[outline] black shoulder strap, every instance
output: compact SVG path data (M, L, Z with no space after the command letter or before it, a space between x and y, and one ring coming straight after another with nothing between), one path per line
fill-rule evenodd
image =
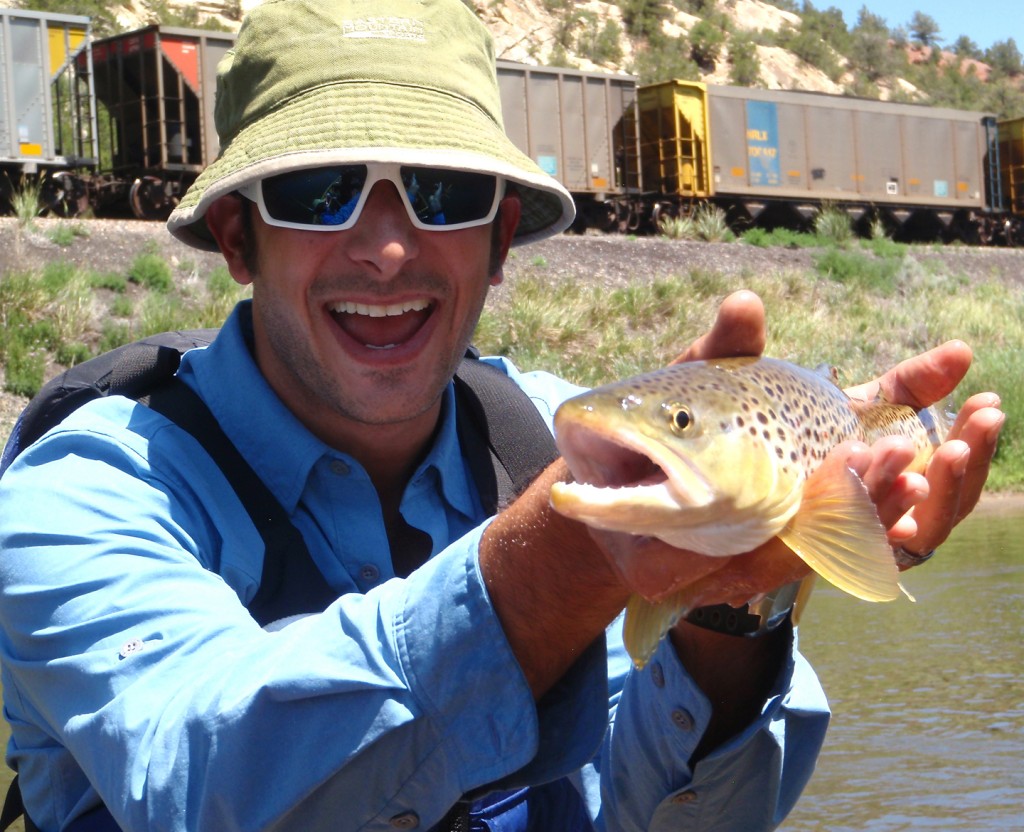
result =
M173 375L179 366L181 354L189 349L209 345L217 334L215 329L164 332L111 350L73 367L47 382L24 409L11 432L0 460L0 475L18 454L78 408L90 400L112 394L119 394L134 398Z
M284 508L227 436L206 404L190 387L176 377L172 378L139 400L187 431L198 441L220 469L243 505L264 542L264 564L258 591L247 607L257 622L263 625L300 612L321 611L337 598L337 593L332 590L313 561L301 533L292 523Z
M557 449L547 424L528 395L503 372L471 355L463 359L455 377L457 404L457 425L462 446L477 485L484 508L491 515L514 498L549 464L557 457Z

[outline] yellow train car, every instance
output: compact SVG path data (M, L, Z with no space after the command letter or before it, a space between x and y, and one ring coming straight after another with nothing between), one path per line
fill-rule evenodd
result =
M1003 193L1003 206L1017 217L1024 216L1024 117L999 122L998 129L999 143L1000 177Z
M644 193L659 195L659 209L686 210L688 203L708 199L728 209L733 220L782 225L809 219L827 205L842 206L856 220L882 214L890 226L978 239L994 208L989 200L999 173L989 152L997 131L994 114L806 92L720 86L677 79L640 86L637 97L641 175Z

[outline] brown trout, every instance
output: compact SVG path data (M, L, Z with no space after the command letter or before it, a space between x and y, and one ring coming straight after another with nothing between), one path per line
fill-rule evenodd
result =
M871 443L885 435L902 434L913 440L918 452L912 468L920 471L949 430L949 417L932 407L922 411L881 401L863 402L850 399L828 375L772 358L741 358L679 364L597 388L565 402L555 414L556 442L576 481L553 486L550 501L557 512L596 528L655 537L677 547L711 556L729 556L747 552L777 536L812 568L838 588L867 601L889 601L902 592L891 546L864 484L852 470L844 467L845 475L815 477L815 472L831 448L849 438ZM665 632L688 611L687 589L655 604L634 596L627 606L624 639L633 661L642 668Z

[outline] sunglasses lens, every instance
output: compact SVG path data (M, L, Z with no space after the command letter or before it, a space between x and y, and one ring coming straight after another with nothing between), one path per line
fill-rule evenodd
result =
M401 170L401 178L410 203L418 219L426 225L443 226L479 221L488 217L494 204L497 180L493 175L479 173L403 166Z
M368 165L347 165L338 167L305 169L267 178L262 181L263 202L270 218L280 222L301 226L340 227L351 221L369 177ZM400 170L402 187L419 222L428 226L442 227L484 222L490 219L498 185L496 176L481 173L403 166Z
M262 184L264 202L269 215L276 220L297 224L321 226L336 226L344 224L352 216L367 178L367 167L361 164L341 167L309 169L283 174L265 179Z

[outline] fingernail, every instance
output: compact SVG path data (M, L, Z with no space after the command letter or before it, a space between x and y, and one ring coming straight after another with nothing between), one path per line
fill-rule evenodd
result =
M970 456L970 450L967 449L951 463L951 470L954 476L958 478L963 477L966 471Z
M1006 418L1004 413L999 419L989 430L986 436L988 443L994 445L997 441Z

